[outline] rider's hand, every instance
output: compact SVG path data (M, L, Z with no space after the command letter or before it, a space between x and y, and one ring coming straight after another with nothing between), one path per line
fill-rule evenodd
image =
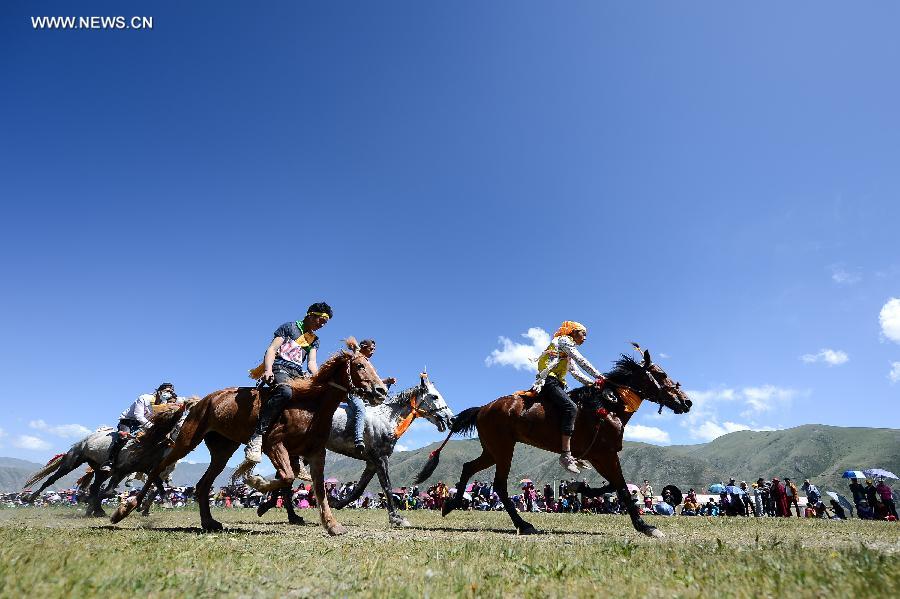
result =
M125 431L118 431L119 436L122 438L127 438L129 435L129 433Z
M264 372L262 379L265 383L269 383L270 384L274 382L274 375L273 370L269 369Z
M606 383L606 379L603 375L599 375L601 376L597 377L594 384L598 387L602 388L605 384Z
M394 377L388 377L384 379L383 380L384 384L388 386L390 386L396 383L397 381L398 380Z

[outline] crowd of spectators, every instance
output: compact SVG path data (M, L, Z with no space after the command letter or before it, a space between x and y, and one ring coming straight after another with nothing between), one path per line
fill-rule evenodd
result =
M711 485L714 495L702 495L692 488L682 498L673 495L673 487L664 487L662 495L656 495L648 479L641 487L631 489L631 501L637 504L641 513L693 516L795 517L845 519L855 514L862 519L896 521L898 517L891 487L882 479L876 481L851 479L849 489L853 499L852 507L842 496L830 497L827 506L817 486L807 479L798 487L791 478L776 478L767 481L761 478L749 485L744 481L729 480L728 484ZM560 481L557 487L547 483L540 491L531 480L524 479L520 491L510 497L518 512L535 512L618 514L627 512L615 493L601 493L583 481ZM391 493L395 507L402 510L440 509L447 500L455 495L456 489L441 481L422 491L418 486L394 488ZM211 494L210 501L219 508L256 508L267 496L243 484L224 486ZM483 511L500 511L506 509L490 482L475 480L464 492L462 500L463 509ZM155 500L163 507L180 507L194 501L194 487L170 487ZM76 489L48 491L35 501L35 505L76 505L80 497ZM353 509L386 509L385 494L367 492L346 507ZM302 482L292 493L291 501L296 509L316 508L315 494ZM356 482L326 483L326 494L334 500L343 500L355 491ZM0 494L0 505L11 507L25 505L24 495L19 493ZM138 491L133 488L106 502L116 502ZM284 507L279 496L275 507Z

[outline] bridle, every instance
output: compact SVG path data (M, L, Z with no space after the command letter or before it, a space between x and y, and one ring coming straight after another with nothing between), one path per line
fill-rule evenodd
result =
M680 382L673 385L667 383L665 384L660 384L648 366L642 364L640 365L656 389L656 393L653 398L647 397L648 400L659 404L659 409L657 412L661 414L663 407L672 407L670 406L666 406L662 398L664 395L668 395L680 389Z
M333 381L328 381L328 385L341 391L351 396L356 396L365 399L376 399L380 397L375 390L369 390L356 386L353 382L351 370L352 365L360 356L352 354L348 354L346 371L347 379L347 386L345 386Z

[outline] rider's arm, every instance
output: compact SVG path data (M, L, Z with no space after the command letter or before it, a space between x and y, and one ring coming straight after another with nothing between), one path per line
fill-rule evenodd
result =
M568 337L559 337L558 342L559 349L564 352L571 358L570 367L570 371L576 379L585 384L592 384L598 378L602 377L601 373L578 351L577 347L572 339ZM574 363L593 378L589 378L575 369Z
M264 360L264 365L265 373L271 373L278 348L283 344L284 338L280 336L275 336L265 353Z
M148 423L148 419L145 415L145 402L142 395L134 403L131 411L132 413L132 417L140 423L141 427L145 427Z
M309 350L307 362L307 366L310 374L314 375L318 373L317 358L317 346L312 346Z

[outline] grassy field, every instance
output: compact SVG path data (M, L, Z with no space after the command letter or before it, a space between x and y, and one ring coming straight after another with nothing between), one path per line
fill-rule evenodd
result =
M282 510L273 510L260 520L252 510L214 510L214 515L227 525L227 533L203 534L198 531L198 513L193 509L159 510L148 518L133 515L115 528L106 520L81 519L79 510L60 508L0 509L0 596L66 597L84 595L130 596L149 593L165 596L271 596L302 597L319 595L397 597L483 596L536 597L608 593L623 597L667 596L696 597L713 593L739 597L822 596L887 597L900 593L900 524L879 522L721 518L647 518L668 535L662 542L636 534L626 517L536 513L528 519L547 533L528 537L515 536L505 513L455 513L444 520L435 512L409 512L412 529L390 530L383 511L340 511L336 516L349 529L346 536L326 539L311 510L303 514L316 525L288 527Z

